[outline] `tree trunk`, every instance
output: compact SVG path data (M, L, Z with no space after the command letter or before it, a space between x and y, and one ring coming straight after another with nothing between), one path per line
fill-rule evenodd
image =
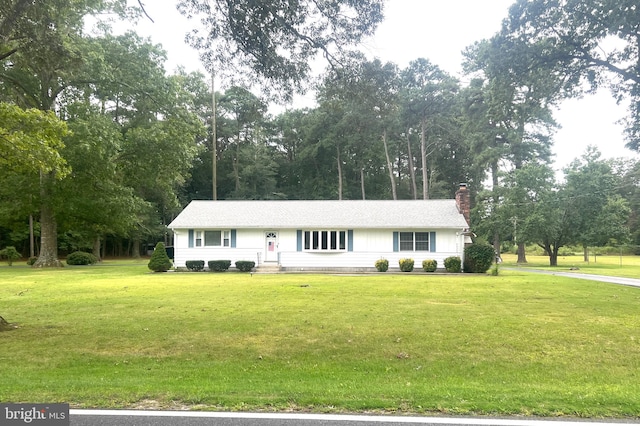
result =
M41 210L40 214L41 234L41 248L39 256L33 266L34 268L57 267L63 267L62 263L58 260L57 233L57 224L51 198L52 186L55 178L52 173L49 174L41 174Z
M98 262L102 262L101 253L101 240L100 236L96 236L93 243L92 254L97 258Z
M550 257L550 265L551 267L555 267L558 266L558 249L554 248L550 251L549 259Z
M134 259L138 259L141 257L140 250L140 241L139 239L135 239L133 240L132 251L132 256Z
M423 189L423 200L428 200L429 198L428 181L428 177L426 159L427 155L426 154L426 128L425 130L426 124L424 117L421 121L421 157L422 167Z
M342 200L343 185L342 178L342 170L341 163L340 148L341 147L337 146L337 157L338 179L338 200Z
M385 129L382 136L387 165L390 180L392 195L392 200L397 200L397 191L395 179L393 172L393 167L390 159L387 142L386 131Z
M411 143L409 133L407 130L407 144L408 160L408 164L411 182L411 192L414 200L417 200L417 186L415 172L415 167L412 154Z
M525 243L521 242L519 242L517 246L518 247L517 252L518 257L517 258L517 263L520 264L524 264L528 263L526 257L525 247Z
M32 259L35 255L35 248L34 227L33 216L31 213L29 216L29 242L30 248L29 255Z
M360 171L361 186L361 190L362 200L366 200L365 186L364 173L364 168L361 168Z
M589 262L589 253L588 246L585 244L583 244L583 258L584 262Z

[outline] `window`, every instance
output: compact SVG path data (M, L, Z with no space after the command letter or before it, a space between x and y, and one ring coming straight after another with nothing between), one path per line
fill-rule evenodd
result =
M199 231L200 230L194 232L195 240L195 247L201 247L203 246L208 247L230 247L230 231L213 230L209 230Z
M399 251L430 251L429 232L399 232Z
M324 230L320 231L304 231L303 236L303 247L305 251L344 251L347 249L346 244L346 231L335 231Z

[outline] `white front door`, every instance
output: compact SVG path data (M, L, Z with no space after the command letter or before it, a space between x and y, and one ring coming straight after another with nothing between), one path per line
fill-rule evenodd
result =
M273 231L269 231L271 232L266 232L265 236L266 244L266 249L265 262L276 262L278 259L278 251L277 232Z

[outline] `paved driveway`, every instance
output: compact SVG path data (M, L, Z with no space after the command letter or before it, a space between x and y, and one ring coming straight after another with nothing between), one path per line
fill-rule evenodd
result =
M560 271L546 270L512 267L502 267L501 269L543 274L568 277L576 278L595 281L605 282L622 285L640 287L640 279L599 275L588 274L572 271Z

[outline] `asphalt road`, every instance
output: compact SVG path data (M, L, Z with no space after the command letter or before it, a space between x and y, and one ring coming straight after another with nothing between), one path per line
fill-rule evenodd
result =
M504 267L501 269L510 270L514 270L532 273L569 277L588 280L604 282L628 286L640 287L640 279L599 275L587 274L574 271L567 271L543 270L527 268L508 267Z
M163 411L103 410L70 410L70 426L380 426L432 425L437 426L447 425L458 426L601 426L640 425L640 423L624 422L591 422L554 420L538 420L515 418L506 419L474 418L418 417L347 415L299 414L275 413L197 412L190 411L180 412Z

